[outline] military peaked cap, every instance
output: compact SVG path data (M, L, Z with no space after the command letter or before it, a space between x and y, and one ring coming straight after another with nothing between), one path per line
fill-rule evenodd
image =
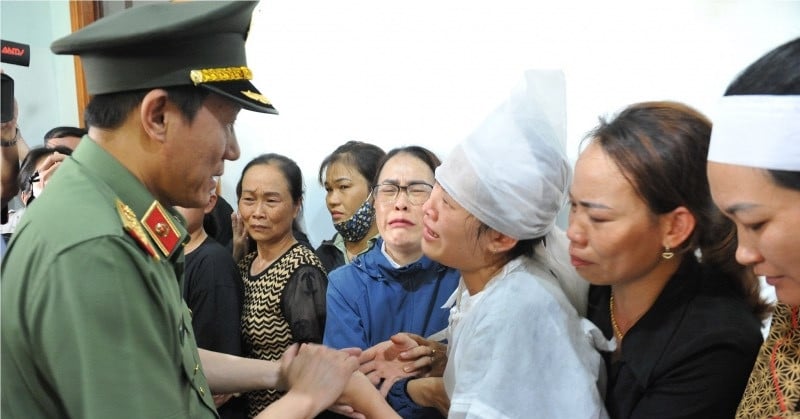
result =
M51 50L57 54L79 55L83 65L88 91L94 95L145 89L192 85L208 89L240 104L244 109L276 114L275 107L251 84L252 74L246 63L245 46L253 11L258 2L246 1L187 1L183 2L168 2L138 6L104 18L52 43Z

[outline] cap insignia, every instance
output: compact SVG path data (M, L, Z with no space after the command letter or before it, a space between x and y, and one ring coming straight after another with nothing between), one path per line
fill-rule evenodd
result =
M170 257L181 241L181 235L171 219L170 215L158 201L154 201L142 219L142 223L151 238L165 256Z
M120 200L116 198L116 206L123 224L123 228L136 242L140 246L153 258L157 261L161 259L160 258L148 239L146 234L132 209L126 205Z
M271 102L263 95L259 93L253 92L249 90L245 91L241 91L241 93L251 99L262 103L267 105L271 105Z
M252 71L247 67L242 66L240 67L235 67L215 68L195 70L190 70L190 78L195 85L210 82L220 82L246 80L252 80Z

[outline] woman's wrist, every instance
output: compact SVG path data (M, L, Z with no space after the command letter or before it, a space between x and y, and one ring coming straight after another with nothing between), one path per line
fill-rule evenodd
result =
M279 361L273 361L259 360L261 367L259 376L261 377L262 383L258 386L262 389L275 389L281 391L288 391L288 384L282 374Z
M14 136L11 138L4 138L0 139L0 146L5 147L7 147L16 146L17 142L20 138L19 129L20 128L16 127L14 132Z
M407 379L405 386L405 390L408 398L416 404L420 406L427 407L431 406L430 402L425 398L426 393L424 390L424 386L422 381L418 379Z
M312 398L306 395L291 391L273 403L266 409L256 416L255 419L287 418L311 418L321 411Z

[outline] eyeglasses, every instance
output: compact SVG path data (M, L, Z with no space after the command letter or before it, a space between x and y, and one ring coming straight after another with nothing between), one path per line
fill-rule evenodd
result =
M373 190L373 195L378 202L386 204L393 204L397 199L401 190L405 192L408 198L409 203L416 206L424 204L432 192L433 186L423 182L411 183L405 186L388 183L376 185Z

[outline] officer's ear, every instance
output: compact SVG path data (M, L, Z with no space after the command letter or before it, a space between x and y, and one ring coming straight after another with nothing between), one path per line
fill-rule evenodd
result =
M142 127L149 137L157 141L164 142L166 139L166 134L169 118L167 117L168 101L168 93L162 89L155 89L148 92L142 100L139 110Z

